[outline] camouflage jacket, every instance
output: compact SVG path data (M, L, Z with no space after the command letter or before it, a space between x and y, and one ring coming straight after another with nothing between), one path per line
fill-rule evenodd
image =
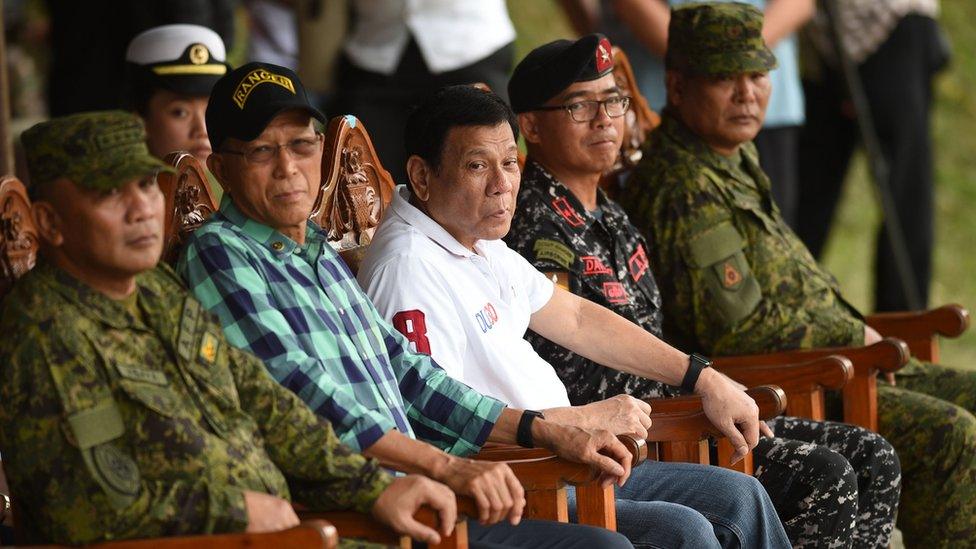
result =
M391 479L377 464L341 446L329 425L316 417L296 396L273 381L259 360L226 344L220 327L183 288L172 271L164 267L139 275L133 308L109 299L42 261L18 282L3 304L0 346L0 442L4 465L28 542L82 543L121 538L242 531L248 523L242 491L252 490L289 498L291 494L310 507L323 510L352 509L367 512Z
M772 199L769 179L760 169L755 145L745 143L733 157L724 157L714 152L665 109L661 126L652 133L641 160L619 197L632 221L650 241L650 262L660 284L664 302L664 333L669 341L679 347L716 355L748 354L790 349L863 344L864 326L862 316L841 297L836 280L820 267L794 232L785 223Z
M538 269L554 277L554 281L573 293L607 307L656 335L661 333L661 297L649 266L645 241L631 224L621 207L598 190L598 202L602 215L596 216L586 210L573 194L541 165L529 159L524 170L517 206L511 230L505 240L510 247L520 253ZM567 389L573 405L585 404L623 393L647 398L674 394L677 389L658 382L604 367L529 331L527 338L539 354L554 367Z

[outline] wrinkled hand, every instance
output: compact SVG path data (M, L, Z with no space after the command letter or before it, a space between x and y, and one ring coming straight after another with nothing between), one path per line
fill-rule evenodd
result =
M605 429L616 435L626 434L641 439L646 439L652 423L650 416L651 406L645 402L627 395L618 395L611 398L583 406L581 410L589 420L589 427Z
M289 502L281 498L265 493L250 491L243 492L248 522L246 532L251 533L276 532L297 526L301 523L297 515Z
M469 496L476 500L479 510L479 522L483 524L494 524L505 518L514 526L520 522L526 502L523 487L508 465L504 463L471 460L451 456L446 464L436 469L432 475L436 480L444 483L458 494Z
M373 505L372 514L376 519L392 528L395 532L429 544L439 544L442 536L447 536L452 533L457 519L457 511L455 495L447 486L422 476L410 475L394 480L382 493ZM437 512L439 519L439 532L417 521L414 516L418 509L424 505L429 506Z
M732 457L732 463L736 463L748 454L757 444L760 431L767 436L774 436L768 426L759 420L758 407L751 397L733 384L732 380L713 369L709 368L703 371L696 387L696 392L701 395L704 412L714 426L722 432L736 450Z
M562 425L549 421L536 420L533 425L533 437L540 445L552 451L564 459L589 465L599 473L601 483L605 486L615 483L622 487L631 473L631 452L608 430L588 430L573 426Z

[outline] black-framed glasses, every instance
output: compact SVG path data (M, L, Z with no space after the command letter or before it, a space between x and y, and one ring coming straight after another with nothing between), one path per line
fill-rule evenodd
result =
M317 152L324 138L323 134L317 132L313 138L304 137L294 139L285 144L261 145L242 151L238 151L225 149L221 149L219 153L233 154L243 156L245 160L248 164L254 164L258 165L267 163L277 156L281 148L286 148L293 157L298 158L306 158L311 156Z
M624 115L629 109L631 98L626 96L615 96L602 100L588 100L575 102L565 105L555 106L539 107L533 110L547 111L562 110L566 110L575 122L582 123L589 122L596 118L600 106L602 105L607 116L611 118L616 118Z

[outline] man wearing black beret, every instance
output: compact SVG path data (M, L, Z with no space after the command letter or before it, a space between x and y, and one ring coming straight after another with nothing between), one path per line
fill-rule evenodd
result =
M612 167L619 153L629 101L614 82L609 42L600 35L590 35L575 42L557 41L534 50L517 66L509 83L509 93L528 151L517 207L506 243L572 292L608 308L657 336L662 337L661 295L648 263L652 249L619 206L598 188L602 174ZM887 540L898 495L899 468L892 447L878 435L853 426L780 417L773 425L782 438L762 437L753 451L757 478L768 491L794 547L818 547L873 546L877 543L858 543L860 539ZM683 384L681 388L600 365L530 331L527 337L539 354L556 368L575 406L623 394L644 398L675 396L691 388ZM734 52L730 55L758 57L769 51L763 47ZM734 17L740 17L741 8L731 7ZM747 28L761 29L761 16L758 23Z

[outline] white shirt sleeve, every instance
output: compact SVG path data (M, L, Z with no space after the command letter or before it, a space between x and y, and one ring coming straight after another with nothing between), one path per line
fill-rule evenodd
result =
M516 278L527 293L531 314L537 312L547 304L553 295L555 286L552 280L539 271L521 255L506 246L504 257L510 268L517 273Z
M463 380L463 360L467 345L467 338L447 281L433 265L423 259L399 256L394 259L386 261L368 272L361 272L358 281L381 315L392 323L411 343L411 349L417 352L426 353L453 378Z

